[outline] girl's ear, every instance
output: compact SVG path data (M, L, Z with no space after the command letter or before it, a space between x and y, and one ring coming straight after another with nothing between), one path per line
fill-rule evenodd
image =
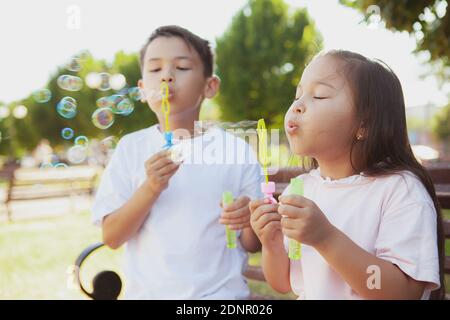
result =
M214 75L213 75L206 80L206 84L204 92L205 97L209 99L213 98L217 93L220 87L220 79L218 76Z
M367 138L366 134L367 130L363 127L360 127L356 133L356 140L363 140Z
M361 122L360 127L357 131L356 135L356 139L359 140L363 140L367 138L367 131L365 127L364 126L364 122Z

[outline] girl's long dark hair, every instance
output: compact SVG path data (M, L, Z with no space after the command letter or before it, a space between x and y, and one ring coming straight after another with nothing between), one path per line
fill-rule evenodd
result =
M355 138L357 129L363 127L366 133L364 139L360 140L354 139L350 159L356 172L361 172L370 177L395 174L405 170L413 173L422 182L433 202L436 210L437 234L439 261L439 268L441 287L431 293L431 299L445 299L444 263L445 259L445 240L443 230L443 221L440 207L431 178L425 168L418 162L413 153L408 139L406 122L405 105L401 84L397 76L386 64L379 60L372 60L353 52L342 50L332 50L318 55L334 57L344 64L343 69L344 75L352 90L357 119L359 123L355 129ZM313 158L310 166L317 168L319 163Z

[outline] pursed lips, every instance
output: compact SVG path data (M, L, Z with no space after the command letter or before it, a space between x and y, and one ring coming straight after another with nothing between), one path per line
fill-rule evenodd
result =
M289 120L286 124L285 129L287 133L291 135L294 134L295 134L299 127L299 125L295 122L291 120Z

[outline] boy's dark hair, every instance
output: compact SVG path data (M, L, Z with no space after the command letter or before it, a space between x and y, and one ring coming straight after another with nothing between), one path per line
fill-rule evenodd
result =
M144 64L143 60L148 46L153 40L159 37L178 37L185 41L187 45L195 50L199 55L204 68L204 76L208 77L212 76L213 72L213 56L212 51L210 45L208 41L194 34L188 30L179 26L173 25L169 25L167 26L162 26L153 31L149 38L145 44L140 51L140 66L142 71Z

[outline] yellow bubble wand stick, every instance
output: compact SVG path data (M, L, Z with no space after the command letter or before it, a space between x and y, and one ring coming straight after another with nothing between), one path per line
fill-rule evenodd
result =
M261 189L265 196L265 198L269 199L272 204L277 203L277 200L272 196L275 192L275 183L269 180L268 175L268 171L267 166L269 162L269 157L267 147L267 131L264 119L259 119L257 125L257 131L259 143L258 147L258 151L259 159L263 167L263 172L265 176L265 182L261 183Z
M169 98L168 100L169 92L169 88L167 82L163 81L160 88L161 90L161 103L162 111L164 115L165 119L165 128L164 137L166 141L166 143L163 147L164 149L168 149L173 146L172 140L173 136L173 134L170 130L169 123L170 107Z
M301 243L293 239L289 239L289 251L288 255L290 259L295 260L299 260L301 257ZM304 192L304 189L303 180L299 178L292 178L290 184L289 188L290 194L303 196Z
M236 231L234 230L229 229L228 225L225 226L226 230L226 238L227 248L231 249L236 248L237 244L236 240L237 236L236 235ZM225 191L222 195L222 201L223 205L229 205L233 203L233 196L231 192L229 191Z
M275 188L274 182L269 182L268 179L267 165L268 161L267 142L267 132L265 124L264 119L259 119L257 127L257 131L259 139L259 157L264 169L264 171L266 182L262 183L261 187L264 193L273 203L277 202L273 195ZM232 230L226 225L226 232L227 248L236 248L236 231ZM233 203L233 194L229 191L225 191L222 195L222 201L223 205L229 205ZM272 188L274 191L270 192Z
M269 157L267 149L267 131L264 119L259 119L257 126L257 130L259 141L259 157L262 164L265 177L265 181L261 185L262 192L265 194L265 197L270 199L271 203L277 203L276 199L272 196L275 191L275 183L268 180L268 174L267 166L268 162L268 157ZM301 244L297 241L289 238L289 251L288 255L290 259L295 260L299 260L301 257ZM291 181L290 188L289 190L291 194L303 195L303 180L294 177Z

